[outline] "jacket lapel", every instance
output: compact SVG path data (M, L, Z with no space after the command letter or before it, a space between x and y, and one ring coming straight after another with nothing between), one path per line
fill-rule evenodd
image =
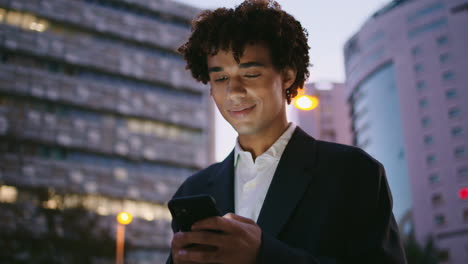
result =
M213 197L216 201L217 207L221 214L222 215L230 212L234 212L234 151L232 151L226 158L223 162L220 163L220 167L210 178L208 182L210 188L210 192Z
M298 127L295 131L284 151L277 168L269 188L257 222L264 232L277 236L285 224L311 182L315 173L312 171L315 166L316 154L315 140Z

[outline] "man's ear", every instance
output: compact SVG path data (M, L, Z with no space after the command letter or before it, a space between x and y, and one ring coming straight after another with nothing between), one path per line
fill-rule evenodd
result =
M297 70L296 70L292 68L288 67L284 69L283 69L282 73L283 81L283 89L285 90L291 87L295 81L296 80Z

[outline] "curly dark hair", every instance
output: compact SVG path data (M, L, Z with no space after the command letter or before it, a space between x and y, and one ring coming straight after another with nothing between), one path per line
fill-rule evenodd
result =
M280 71L288 67L295 69L297 73L295 82L286 91L286 97L288 104L298 94L298 89L302 89L305 81L309 75L308 67L309 63L307 32L295 18L281 9L280 5L276 1L268 0L246 0L234 9L221 8L204 11L194 18L192 22L192 33L188 41L177 50L182 54L187 63L186 69L190 69L193 77L205 84L209 81L207 62L207 55L216 55L219 50L227 51L232 49L234 58L239 62L246 44L264 43L269 49L274 67Z

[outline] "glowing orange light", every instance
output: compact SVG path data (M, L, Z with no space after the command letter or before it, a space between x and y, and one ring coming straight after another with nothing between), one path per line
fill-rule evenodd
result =
M129 225L127 224L131 223L132 219L133 218L131 214L126 212L122 212L117 215L117 220L120 224L125 225Z
M294 101L294 106L299 109L307 111L315 109L319 104L319 100L316 96L300 95L302 96L298 96Z
M459 197L464 200L467 199L468 199L468 187L464 188L462 188L459 192Z

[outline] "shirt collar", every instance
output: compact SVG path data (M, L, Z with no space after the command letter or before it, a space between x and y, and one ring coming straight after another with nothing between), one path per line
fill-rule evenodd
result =
M261 157L279 160L285 148L293 134L297 126L294 122L290 122L288 127L285 131L267 151L260 155L257 159ZM236 145L234 151L234 158L235 156L234 164L234 168L237 167L239 160L243 157L252 159L251 153L243 150L239 143L239 141L237 138Z

